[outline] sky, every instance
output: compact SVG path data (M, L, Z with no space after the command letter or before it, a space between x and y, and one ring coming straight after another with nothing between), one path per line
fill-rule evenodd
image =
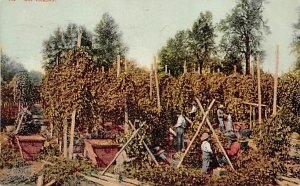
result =
M229 13L236 4L236 0L125 0L0 0L0 46L3 52L16 61L24 64L25 68L32 70L42 71L42 44L53 32L58 27L64 28L70 23L74 23L85 26L89 31L94 31L96 25L100 20L103 13L107 12L114 18L122 32L122 36L123 40L129 48L127 58L136 60L139 65L145 67L150 67L153 57L166 42L167 39L174 36L177 31L191 28L193 23L202 11L211 11L213 14L213 20L216 24ZM268 20L268 25L270 26L271 34L267 35L263 41L263 48L266 52L266 57L263 62L263 68L267 71L273 73L275 64L275 53L276 45L279 45L280 50L279 61L279 73L286 72L293 67L295 58L291 52L290 46L293 36L293 26L297 21L299 16L297 9L300 5L300 0L270 0L265 6L264 18ZM216 33L220 36L222 33Z

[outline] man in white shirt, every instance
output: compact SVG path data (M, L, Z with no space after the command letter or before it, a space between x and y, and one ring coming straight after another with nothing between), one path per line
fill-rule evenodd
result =
M196 115L197 109L196 104L194 101L192 104L192 109L189 113L191 117L192 121L194 121Z
M178 117L176 125L174 126L176 129L176 137L177 147L177 151L184 151L182 150L186 147L184 147L184 135L183 137L184 130L185 126L186 128L186 123L185 119L181 113L179 116L178 114Z
M213 152L211 148L211 146L209 142L209 137L210 137L208 133L203 133L201 137L202 145L201 143L202 157L202 170L201 168L202 173L207 173L207 171L209 167L211 155L213 154Z

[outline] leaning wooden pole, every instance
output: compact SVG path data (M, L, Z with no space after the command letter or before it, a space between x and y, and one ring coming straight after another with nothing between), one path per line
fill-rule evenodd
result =
M277 113L277 94L278 78L278 73L279 57L279 45L277 45L276 52L276 63L275 67L274 82L274 91L273 106L273 110L272 114L274 117Z
M110 163L103 171L101 174L102 175L106 174L105 173L114 162L122 152L128 145L132 140L138 133L143 126L144 126L146 122L143 122L141 126L135 131L129 139L123 146L115 156L114 158Z
M65 158L69 157L67 156L68 154L67 139L67 128L68 130L67 117L63 122L63 126L64 124L63 129L63 157Z
M257 76L258 86L257 84L258 88L258 123L261 124L262 124L262 114L261 99L261 88L260 73L260 56L258 56L257 61Z
M73 152L74 138L75 122L76 111L75 109L72 113L71 120L71 126L70 133L70 137L69 141L70 139L69 150L69 159L72 159L73 155Z
M157 102L158 110L160 113L161 107L160 100L160 96L159 83L158 78L157 65L156 58L154 55L154 68L155 76L156 86L157 98Z
M195 140L199 133L203 124L204 123L206 118L209 113L209 111L214 103L215 101L214 99L209 106L203 117L202 121L198 127L197 131L196 132L193 137L184 153L179 162L177 165L177 167L178 169L181 165L185 157L189 151L191 147L191 146Z
M233 171L234 170L235 170L228 156L227 155L227 154L220 141L216 133L215 132L214 128L213 128L211 123L210 122L208 118L206 118L206 121L209 126L210 130L212 131L213 135L215 138L220 148L223 153L229 164ZM201 103L200 102L198 98L196 98L196 100L199 106L202 113L204 113L204 110Z
M155 157L148 146L143 139L142 142L144 146L150 155L150 156L153 160L158 167L159 165L159 164L156 159ZM129 123L132 129L135 131L137 130L134 126L130 120Z

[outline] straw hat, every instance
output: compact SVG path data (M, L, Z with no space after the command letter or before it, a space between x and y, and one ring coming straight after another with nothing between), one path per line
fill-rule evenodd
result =
M207 133L203 133L201 137L202 142L203 141L208 138L209 138L209 134Z

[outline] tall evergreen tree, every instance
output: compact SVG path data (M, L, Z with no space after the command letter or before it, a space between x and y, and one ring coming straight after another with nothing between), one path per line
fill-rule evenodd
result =
M48 39L43 42L43 47L42 51L44 62L43 67L46 69L50 68L59 63L59 59L60 55L61 55L68 50L77 46L78 36L80 32L82 34L81 41L81 46L86 47L89 49L93 48L92 47L92 34L83 26L79 26L73 23L72 23L67 26L66 30L62 30L61 28L57 28L54 32Z
M113 18L108 13L104 13L100 22L96 25L93 43L94 58L95 58L98 64L106 67L110 66L116 59L118 54L124 57L127 50L127 49L122 41L121 37L122 35L119 29L119 27Z
M265 33L269 33L269 28L266 24L266 22L263 18L263 4L266 0L239 0L237 4L233 9L231 14L227 15L225 19L221 20L220 26L220 30L224 33L222 40L222 44L223 50L229 52L228 57L234 53L238 55L234 57L238 57L242 56L245 61L246 67L246 74L250 74L250 55L254 55L262 52L261 46L261 42Z

